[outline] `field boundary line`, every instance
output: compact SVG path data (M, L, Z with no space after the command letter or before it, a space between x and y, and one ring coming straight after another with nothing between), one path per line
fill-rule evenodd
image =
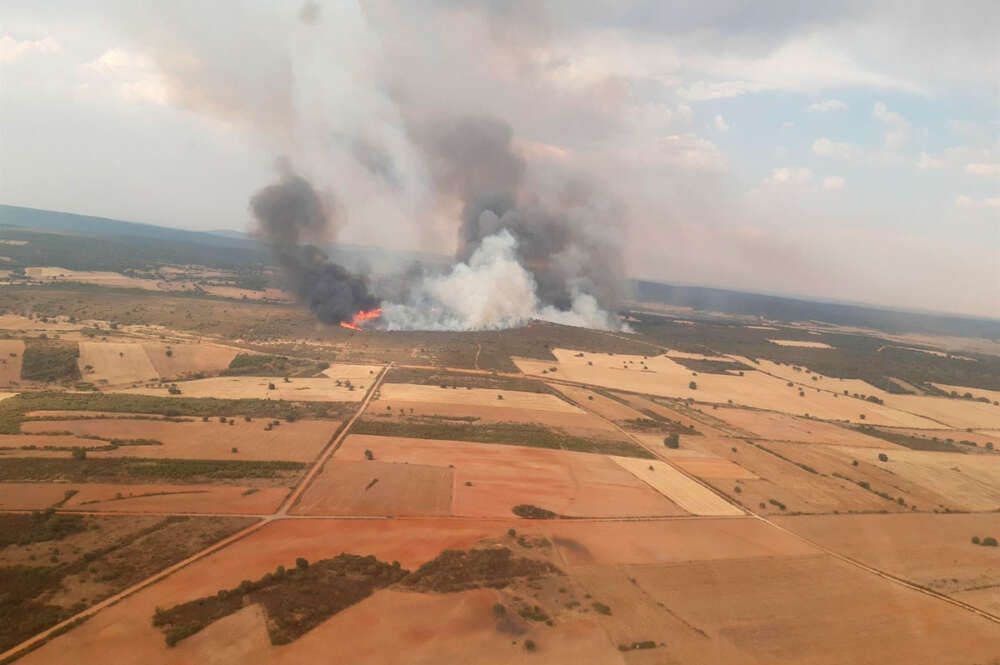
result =
M316 461L290 495L284 500L275 513L276 516L285 516L295 505L332 455L339 449L351 428L357 420L365 411L393 364L391 362L384 366L369 388L365 396L354 415L340 426L320 453Z

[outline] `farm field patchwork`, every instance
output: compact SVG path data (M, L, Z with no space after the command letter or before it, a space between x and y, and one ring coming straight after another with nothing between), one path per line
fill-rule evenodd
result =
M295 514L314 515L403 515L446 516L452 513L453 470L449 467L411 463L329 460L291 511Z
M493 444L489 445L468 442L359 435L349 435L333 460L363 461L369 449L376 461L407 465L430 465L453 472L452 513L461 516L490 517L513 517L512 509L519 504L529 504L567 516L653 516L686 514L675 503L654 491L604 455ZM636 460L645 464L650 461Z
M682 474L669 464L658 460L648 462L635 458L611 457L615 462L687 511L695 515L719 516L724 515L743 515L742 511L706 488Z
M848 428L814 419L807 419L778 412L721 407L712 411L712 415L725 421L745 432L750 438L783 441L796 441L837 445L859 446L879 448L897 448L894 444L879 438L869 436Z
M183 422L174 422L162 419L104 418L73 420L31 421L22 423L21 430L27 434L47 432L68 432L83 439L75 442L68 436L36 436L0 435L0 446L17 444L19 438L28 443L40 446L52 439L52 445L73 446L101 446L115 440L150 440L163 445L122 446L113 450L88 452L89 456L97 458L129 456L154 458L228 460L274 460L308 462L315 458L340 425L339 421L317 420L299 420L273 425L273 419L261 418L257 419L233 418L224 423L217 417L204 422L200 419Z
M78 363L81 376L84 380L97 384L117 385L156 381L160 376L150 360L143 345L138 343L96 342L79 342L80 353Z
M450 404L466 406L500 406L519 409L581 414L580 409L551 394L477 388L457 388L449 389L428 385L392 383L384 383L379 390L380 394L379 401L391 405L396 402L424 402L437 403L446 402Z
M865 401L824 391L803 389L787 386L785 381L758 371L745 371L744 375L699 373L691 371L665 356L640 356L589 354L580 355L569 350L556 348L552 351L558 360L556 378L614 389L666 397L692 398L697 400L726 404L731 400L735 404L785 412L793 412L798 415L809 414L816 418L896 426L927 427L940 426L928 418ZM514 358L519 368L527 374L539 376L544 369L547 373L554 364L523 358Z
M178 396L203 398L210 397L229 399L256 399L300 401L356 402L364 398L366 388L373 377L368 377L363 384L339 385L333 378L295 378L285 382L282 377L266 377L242 376L240 377L216 377L177 382L176 385L181 392ZM152 388L134 388L120 391L127 394L170 396L167 386Z
M288 488L259 486L249 483L242 485L121 484L105 483L52 483L30 482L8 483L4 482L0 484L0 510L43 510L66 500L61 505L62 510L131 513L172 513L269 514L277 508L289 493ZM67 499L67 492L73 492Z

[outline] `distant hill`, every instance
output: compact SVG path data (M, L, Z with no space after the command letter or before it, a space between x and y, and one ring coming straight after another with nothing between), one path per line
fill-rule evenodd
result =
M839 325L869 328L891 333L919 333L1000 339L1000 320L944 314L912 312L849 304L812 301L796 298L758 294L694 286L678 286L642 280L633 280L635 299L641 302L659 303L727 314L757 316L776 321L816 321Z

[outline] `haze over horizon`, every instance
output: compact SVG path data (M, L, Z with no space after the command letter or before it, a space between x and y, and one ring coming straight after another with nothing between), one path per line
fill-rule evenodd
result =
M200 230L247 229L250 196L273 180L275 157L288 155L321 191L335 196L340 242L437 252L455 250L462 209L454 188L442 187L436 129L444 116L489 116L509 128L508 145L524 166L531 197L548 206L566 192L553 183L571 181L598 203L587 204L621 248L626 273L631 277L993 317L1000 316L1000 145L998 125L1000 7L994 3L771 3L726 7L687 3L550 2L546 3L261 3L250 9L242 4L75 2L32 3L15 0L0 10L0 203Z

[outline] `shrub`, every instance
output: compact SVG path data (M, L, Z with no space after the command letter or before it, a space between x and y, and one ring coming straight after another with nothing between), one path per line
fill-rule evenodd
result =
M664 445L671 449L679 449L679 435L676 433L672 433L664 438Z
M691 381L690 383L689 381L689 389L694 390L698 389L697 388L697 384L695 381Z
M888 458L886 454L884 453L879 453L878 456L879 461L883 462L887 462Z
M592 604L593 609L597 612L603 615L611 615L612 613L610 607L602 603L594 601Z
M298 557L296 560L296 567L301 570L307 569L309 565L308 560L303 557Z
M73 447L72 452L72 458L75 460L82 460L86 459L86 449L76 446L78 447Z
M516 537L516 530L512 528L511 528L509 529L508 530L507 535L511 537Z
M492 609L494 616L498 617L502 617L506 615L506 607L500 603L494 604Z
M370 461L374 459L374 457L373 452L369 449L364 450L364 455L365 459Z
M977 536L973 536L971 540L972 544L977 545L981 544L981 539Z
M982 546L994 547L998 547L998 540L994 537L987 537L982 540Z
M536 646L532 639L526 639L524 642L524 646L525 650L530 652L536 650Z

